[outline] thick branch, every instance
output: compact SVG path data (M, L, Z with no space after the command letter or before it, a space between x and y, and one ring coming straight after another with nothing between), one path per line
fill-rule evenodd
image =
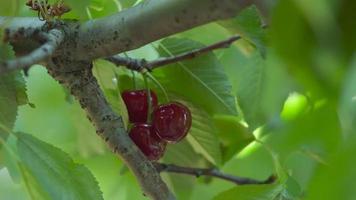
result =
M276 178L276 177L272 175L268 179L261 181L253 179L225 174L215 169L197 168L183 167L171 164L154 163L156 168L158 172L168 172L177 173L196 176L196 177L205 176L209 176L221 179L232 182L238 185L257 184L270 184L274 182Z
M201 25L217 20L228 18L238 14L241 10L252 3L252 0L173 0L167 0L163 1L155 0L150 0L142 3L132 8L123 11L119 13L105 18L89 21L81 26L79 30L79 42L75 54L79 59L105 57L120 53L129 50L137 48L161 38Z
M5 29L4 30L5 34L3 39L6 41L10 41L10 42L19 40L20 39L28 38L32 36L41 31L42 26L43 28L44 22L35 17L1 17L0 15L0 27Z
M48 33L41 33L43 39L47 40L46 41L46 42L38 48L33 51L27 55L10 60L0 62L0 74L15 70L22 69L38 63L52 56L57 48L62 42L64 38L64 33L61 31L54 29L47 34Z
M146 60L142 59L135 59L127 57L124 57L117 55L106 58L106 60L107 60L113 63L118 66L125 66L129 69L137 71L140 71L145 68L149 70L152 70L159 67L170 64L178 62L185 60L192 59L203 54L210 52L217 49L229 47L233 42L241 38L241 37L237 35L229 38L225 40L221 41L218 42L205 47L197 49L177 55L169 57L159 58L159 59L147 62Z
M71 94L78 100L82 108L86 111L88 119L91 121L96 128L98 134L107 144L109 148L121 158L135 175L137 178L145 194L152 199L163 200L174 199L173 195L169 190L152 164L134 144L130 139L126 132L122 118L114 112L105 98L104 95L91 71L92 63L84 61L71 61L64 58L53 58L48 67L50 74L63 85L70 90Z
M108 17L94 20L90 20L81 25L79 22L67 21L70 23L77 23L70 29L71 33L66 33L72 38L66 38L70 43L63 48L71 48L71 58L79 60L91 60L97 58L106 57L137 48L154 41L210 22L231 17L238 14L241 10L253 3L253 0L167 0L163 1L157 0L150 0L141 3L134 7ZM6 37L10 39L15 38L28 31L38 31L44 24L36 18L10 18L0 17L0 27L5 27Z

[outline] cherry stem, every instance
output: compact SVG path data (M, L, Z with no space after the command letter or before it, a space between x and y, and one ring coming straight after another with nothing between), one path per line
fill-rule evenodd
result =
M167 93L163 86L161 84L149 71L145 70L143 73L144 75L148 75L146 76L151 79L156 86L159 87L162 92L163 93L166 100L168 102L170 101Z
M131 70L133 84L133 88L136 89L137 89L136 76L135 71Z
M151 93L148 82L147 77L143 74L142 73L144 81L145 85L145 86L147 89L147 99L148 107L147 118L147 122L150 123L151 121L151 113L153 109L152 108L152 102Z

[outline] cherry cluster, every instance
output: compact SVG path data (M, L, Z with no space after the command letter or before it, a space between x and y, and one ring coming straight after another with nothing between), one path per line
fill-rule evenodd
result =
M157 95L151 90L149 95L147 90L127 90L121 94L127 108L129 117L129 120L133 125L129 133L131 139L150 160L157 160L163 156L167 143L176 143L183 139L187 134L191 126L192 120L190 110L183 104L176 102L170 102L166 104L158 105ZM148 122L148 113L151 117L153 122ZM150 95L150 103L148 100ZM152 113L148 112L152 109Z

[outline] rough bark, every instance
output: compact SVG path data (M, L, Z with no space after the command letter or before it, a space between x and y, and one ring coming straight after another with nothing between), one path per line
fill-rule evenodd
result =
M153 199L165 200L168 199L174 199L173 194L168 189L165 183L164 183L152 164L133 143L128 136L125 129L122 117L117 115L111 108L98 84L96 79L92 73L92 63L89 61L71 61L65 58L56 57L51 60L47 68L50 74L70 91L73 96L78 100L82 108L86 111L88 119L95 126L97 134L106 142L110 149L120 157L134 173L142 187L145 195Z

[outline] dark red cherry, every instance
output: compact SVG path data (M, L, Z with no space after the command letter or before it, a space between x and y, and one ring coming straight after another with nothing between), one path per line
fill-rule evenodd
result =
M130 131L129 135L132 140L147 157L150 160L156 160L160 159L163 155L165 151L166 146L166 142L161 140L155 133L153 129L152 130L152 126L144 123L136 123L138 124L134 124L134 125Z
M153 119L152 123L153 127L157 134L161 139L171 143L175 143L183 139L187 134L190 128L192 123L192 119L190 111L186 106L180 103L176 102L172 102L170 103L161 105L156 108L153 113Z
M148 97L147 90L129 90L122 92L122 94L121 94L127 108L129 117L129 121L132 123L146 123L147 121L148 107L148 103L147 99ZM157 97L155 93L151 90L150 89L151 97L152 110L158 105L157 101Z

